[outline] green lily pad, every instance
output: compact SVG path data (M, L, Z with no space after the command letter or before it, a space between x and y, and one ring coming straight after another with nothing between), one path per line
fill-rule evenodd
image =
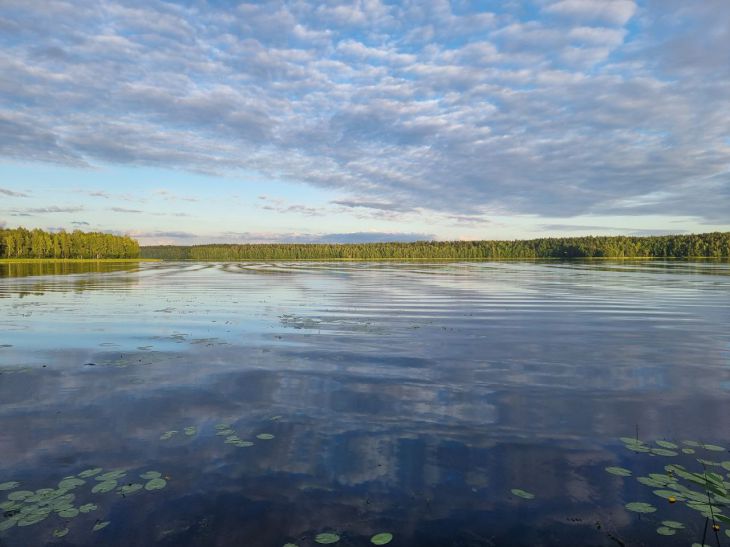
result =
M97 505L93 503L88 503L79 507L80 512L85 514L95 510L99 508L98 507Z
M384 545L390 543L394 536L390 533L384 532L386 533L379 533L373 536L370 540L372 544L377 545Z
M160 440L168 440L178 433L178 431L176 430L171 430L164 433L160 436Z
M8 494L7 499L14 501L19 501L24 500L34 495L34 492L22 490L20 491L15 491Z
M71 507L73 508L66 509L58 512L58 515L64 518L74 518L78 516L79 514L79 510L75 508Z
M632 475L632 471L621 467L613 466L611 467L606 467L605 470L609 473L618 476L627 477Z
M228 424L224 423L220 423L214 426L216 430L226 430L231 428L232 427Z
M283 416L279 415L278 415L270 418L271 421L277 421L283 418Z
M511 492L514 495L521 498L529 500L535 498L535 495L527 491L520 489L512 489Z
M640 513L652 513L656 511L656 508L650 504L642 502L632 502L626 504L625 508L630 511Z
M12 511L21 507L22 507L22 503L18 501L15 501L9 500L2 503L0 503L0 510L2 510L2 512Z
M724 447L716 445L710 444L704 444L701 446L707 450L721 452L727 451Z
M315 542L322 544L332 544L337 542L340 540L340 536L334 533L320 533L315 538Z
M87 482L83 480L75 477L69 477L71 478L66 478L59 482L58 485L60 489L68 490L72 490L79 486L81 486Z
M234 443L233 444L238 447L247 447L254 446L255 443L249 441L245 441L241 440Z
M726 529L725 531L725 535L730 538L730 529Z
M69 532L69 528L64 528L62 529L57 529L53 531L53 536L56 538L62 538L66 536Z
M676 456L679 454L675 451L671 450L662 448L652 448L650 451L651 453L656 455L669 457Z
M231 429L226 429L224 430L220 430L216 432L216 435L219 436L228 436L235 435L235 431Z
M159 472L155 471L148 471L139 475L142 479L149 480L157 478L159 478L163 475Z
M291 543L287 543L282 546L284 547L298 547L298 545L296 544Z
M661 440L659 440L655 443L659 446L663 448L670 449L677 449L678 447L679 446L672 442Z
M95 532L100 530L104 528L110 524L110 521L102 521L104 522L99 522L94 525L92 530Z
M21 485L20 484L20 483L16 481L7 481L9 482L0 483L0 491L5 491L14 489Z
M682 448L682 452L685 454L694 454L695 452L695 450L691 448Z
M663 482L657 481L648 477L638 477L636 480L642 484L656 488L661 488L667 485Z
M119 488L118 492L122 495L129 495L134 493L142 489L143 485L139 483L134 483L132 484L123 485L123 486Z
M48 513L32 513L24 516L16 522L18 527L23 527L33 525L38 523L44 520L48 517Z
M643 441L638 440L638 439L626 437L621 437L620 440L626 444L643 444Z
M684 500L683 496L677 492L668 490L655 490L652 492L656 495L665 499L669 499L671 496L677 500Z
M114 470L116 471L111 471L95 477L95 480L102 482L110 481L114 480L118 480L126 476L126 470Z
M96 467L98 468L91 468L84 471L78 474L79 477L84 478L89 478L98 474L102 471L102 468Z
M696 441L690 440L685 440L681 442L687 446L698 447L700 446L700 443Z
M160 490L166 487L167 483L165 479L160 478L156 478L149 481L144 487L146 490L151 491Z
M187 436L194 436L197 432L197 428L194 426L184 427L184 434Z
M1 521L0 522L0 531L5 531L11 528L17 524L19 519L16 517Z
M675 521L665 520L667 521L662 521L661 524L666 527L677 529L682 529L685 527L683 523Z
M233 444L241 440L237 435L231 435L227 437L224 442L227 444Z
M117 480L110 480L101 482L92 488L92 493L105 493L115 489L118 484Z
M724 468L725 470L730 471L730 461L724 461L720 463L720 466Z
M671 536L676 534L676 530L672 528L663 526L656 529L657 533L664 536Z
M275 438L276 437L272 434L267 433L263 433L256 435L257 436L255 437L261 440L270 440Z

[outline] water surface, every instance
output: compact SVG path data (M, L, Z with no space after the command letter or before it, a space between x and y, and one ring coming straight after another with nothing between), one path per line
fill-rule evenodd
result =
M37 523L0 531L0 546L59 545L261 546L314 545L317 533L337 532L341 545L369 545L371 535L390 531L393 545L687 545L701 540L705 519L682 503L669 504L635 479L673 462L695 467L697 456L729 461L728 451L663 456L628 451L619 437L637 437L648 442L693 440L730 448L730 267L727 263L635 262L408 264L330 263L142 263L66 266L64 271L0 267L0 482L17 481L21 485L0 493L1 502L13 491L53 488L64 478L96 467L127 472L117 485L147 483L139 474L160 471L167 484L159 490L93 492L94 476L73 489L74 505L94 503L98 508L66 519L54 512ZM686 526L670 538L657 535L656 530L668 518ZM626 502L651 502L658 511L642 515L625 510ZM626 479L605 472L607 466L622 466L634 474ZM246 446L225 443L224 423ZM535 495L529 500L512 494L515 488ZM9 510L0 522L19 517Z

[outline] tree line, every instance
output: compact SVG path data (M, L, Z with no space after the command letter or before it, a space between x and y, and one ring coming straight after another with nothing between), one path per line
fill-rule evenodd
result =
M712 257L717 258L730 257L730 233L715 232L703 234L635 237L627 236L594 236L505 241L434 241L346 244L216 244L185 246L141 246L141 257L167 260L326 260L431 259L453 259L460 260L483 259L540 259L656 257L669 258Z
M84 232L77 230L70 232L61 231L52 233L37 229L13 228L15 229L0 229L0 258L13 258L88 259L117 258L139 258L140 251L138 242L127 236L120 236L98 232Z

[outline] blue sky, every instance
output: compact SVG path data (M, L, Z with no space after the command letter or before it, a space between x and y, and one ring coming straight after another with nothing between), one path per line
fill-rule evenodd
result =
M730 3L725 0L592 0L355 2L237 2L221 1L3 0L0 13L0 225L112 231L131 234L144 243L181 243L267 241L340 241L434 239L503 239L552 235L680 233L730 230Z

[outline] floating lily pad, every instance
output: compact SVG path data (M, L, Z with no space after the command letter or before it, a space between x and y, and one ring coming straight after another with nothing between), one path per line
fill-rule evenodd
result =
M5 491L14 489L21 485L20 484L20 483L16 481L7 481L9 482L0 483L0 491Z
M111 480L107 481L101 482L92 488L92 493L105 493L115 489L118 484L117 480Z
M271 421L277 421L281 419L284 416L278 415L270 418Z
M665 499L673 498L676 500L682 500L685 498L677 492L668 490L655 490L652 492L656 495Z
M53 531L53 536L56 538L62 538L66 536L69 532L69 528L64 528L62 529L57 529Z
M3 512L12 511L21 507L22 503L18 501L15 501L9 500L2 503L0 503L0 508Z
M34 495L34 492L22 490L20 491L11 492L7 497L8 500L18 501L23 500L30 497Z
M668 521L662 521L661 524L666 527L677 529L682 529L685 527L683 523L680 522L667 520Z
M149 481L144 487L146 490L151 491L160 490L166 487L167 483L165 479L160 478L156 478Z
M88 503L79 507L80 512L85 514L95 510L99 508L98 507L97 505L93 503Z
M320 544L332 544L337 542L340 540L340 536L334 533L322 533L315 536L315 541Z
M98 468L91 468L84 471L78 474L79 477L84 478L89 478L98 474L102 472L102 468L96 467Z
M95 477L95 480L103 482L114 480L118 480L126 476L126 470L114 470Z
M73 508L66 509L58 512L58 515L64 518L74 518L78 516L79 514L79 510L75 508L71 507Z
M228 424L224 423L220 423L214 426L216 430L226 430L231 428L232 427Z
M730 461L724 461L720 463L721 467L723 467L725 470L730 471Z
M110 524L110 521L102 521L104 522L99 522L94 525L92 530L95 532L100 530L104 528Z
M371 537L371 543L375 545L384 545L390 543L394 536L390 533L384 532L386 533L379 533Z
M234 443L233 444L238 447L247 447L254 446L255 443L249 441L245 441L241 440Z
M134 493L142 489L143 485L139 483L130 484L124 485L118 490L121 495L129 495Z
M298 547L298 545L296 544L291 543L287 543L282 546L284 547Z
M691 448L683 448L682 451L685 454L694 454L695 452L695 450Z
M716 445L710 444L704 444L701 446L707 450L721 452L727 451L724 447Z
M78 478L72 477L63 479L58 485L60 489L69 490L75 489L77 486L81 486L87 482L83 480Z
M662 448L652 448L650 451L651 453L656 455L669 457L676 456L679 454L675 451L671 450Z
M677 447L679 446L674 443L668 441L662 440L657 440L656 443L659 447L670 449L674 449L679 448Z
M535 495L527 491L520 489L512 489L511 492L514 495L521 498L529 500L535 498Z
M149 480L157 478L159 478L163 475L159 472L155 471L148 471L139 475L142 479Z
M33 525L46 519L48 515L47 513L39 513L37 512L35 513L28 514L20 518L17 522L17 526L22 527Z
M257 436L255 437L261 440L270 440L275 438L276 437L272 434L267 433L263 433L256 435Z
M700 443L696 441L690 440L683 440L682 443L688 446L697 447L701 446L700 445Z
M184 428L184 434L187 436L194 436L197 432L197 428L193 426L189 426Z
M663 526L656 529L657 533L664 536L672 536L676 534L676 530L672 528Z
M160 436L160 440L168 440L178 433L178 431L176 430L171 430L164 433Z
M656 511L656 508L650 504L642 502L632 502L626 504L625 508L630 511L640 513L652 513Z
M654 480L649 477L639 477L638 476L637 481L644 485L656 488L660 488L667 485L666 484L666 483Z
M231 429L226 429L224 430L220 430L216 432L216 435L219 436L228 436L235 435L235 431Z
M629 470L621 467L613 466L611 467L606 467L605 469L608 473L619 476L626 477L631 476L632 472Z
M11 528L17 524L19 519L17 518L11 518L6 520L0 521L0 531L5 531Z

